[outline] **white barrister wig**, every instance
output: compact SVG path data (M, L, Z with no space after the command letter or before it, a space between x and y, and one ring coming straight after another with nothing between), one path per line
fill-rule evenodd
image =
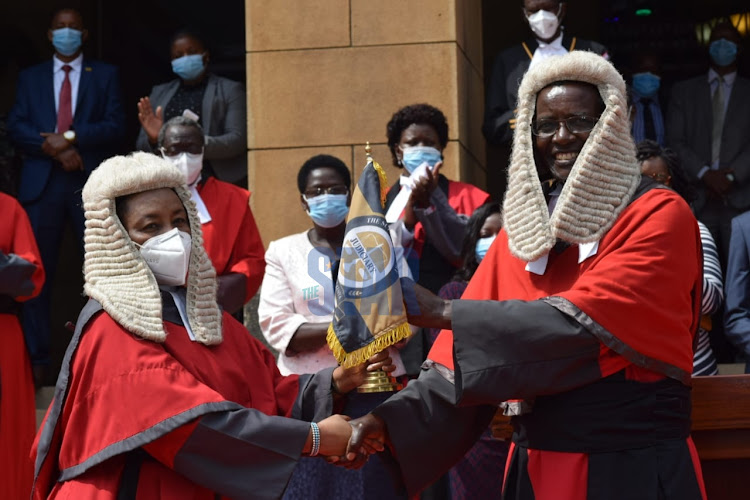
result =
M100 303L105 311L125 329L142 338L157 342L164 342L166 338L162 320L162 304L160 292L154 276L116 214L116 198L159 188L171 188L177 193L187 211L191 232L192 244L187 285L187 303L188 321L197 341L209 345L222 342L221 313L216 301L217 287L216 273L204 248L201 226L194 203L186 186L183 174L168 161L149 153L137 152L127 156L115 156L105 161L91 173L82 193L86 222L84 235L85 251L84 263L85 293Z
M519 88L518 111L511 158L508 173L508 187L504 201L504 218L511 254L527 262L543 257L559 240L575 244L598 241L609 230L620 213L628 204L640 180L640 168L635 156L635 146L631 135L624 79L611 64L599 55L584 51L575 51L568 54L552 58L530 69L523 78ZM596 86L605 105L604 110L577 158L562 190L554 211L550 217L534 162L534 142L531 132L530 125L534 117L537 94L550 84L563 81L585 82Z

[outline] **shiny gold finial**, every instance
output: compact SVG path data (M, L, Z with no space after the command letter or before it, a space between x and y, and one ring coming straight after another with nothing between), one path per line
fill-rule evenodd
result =
M369 158L371 158L371 152L372 150L369 141L367 141L366 144L365 148L366 156Z

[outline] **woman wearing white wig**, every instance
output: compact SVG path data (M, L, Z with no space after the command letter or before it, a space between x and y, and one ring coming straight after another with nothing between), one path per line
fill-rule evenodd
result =
M281 377L273 356L238 323L216 305L216 274L204 250L199 219L181 173L171 163L145 152L109 159L93 172L83 190L85 217L85 293L91 299L80 315L58 381L54 400L36 441L34 498L158 498L163 499L280 498L300 455L341 455L351 429L345 417L331 415L336 398L363 382L365 367L350 370L330 369L311 375ZM372 357L366 370L393 370L389 357Z
M517 119L504 208L504 227L485 256L460 300L445 301L418 290L421 312L409 322L444 329L433 346L419 379L354 424L349 459L362 460L362 455L387 445L397 458L399 470L411 495L417 492L460 457L488 423L498 403L512 416L514 432L503 488L503 498L531 500L705 500L699 462L690 435L692 346L700 315L701 245L697 224L687 204L677 194L641 176L628 121L624 81L614 67L598 55L580 51L550 59L526 72L520 86ZM536 169L552 174L552 181L542 186Z

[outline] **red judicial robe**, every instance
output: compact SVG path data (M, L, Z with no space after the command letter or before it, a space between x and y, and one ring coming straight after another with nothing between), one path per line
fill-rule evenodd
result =
M265 250L255 221L249 205L250 193L246 190L210 176L198 189L199 193L209 212L212 220L202 225L205 248L219 276L231 273L239 273L246 276L246 288L244 302L246 303L254 296L261 284L265 268Z
M452 331L442 331L428 357L432 368L375 412L386 420L394 454L398 457L401 473L410 491L418 491L474 441L499 402L521 398L532 405L531 413L514 418L514 446L508 461L503 496L509 499L705 499L697 455L689 437L690 385L693 336L699 320L701 277L700 231L688 207L674 192L664 189L644 189L643 182L635 198L600 242L597 254L578 264L578 246L551 251L546 271L542 276L525 271L525 263L510 254L505 233L501 232L471 281L461 300L453 302ZM419 442L438 435L445 453L420 466L408 465L426 454ZM405 406L417 421L425 421L424 430L398 424Z
M0 266L0 288L10 293L0 293L0 333L2 340L0 348L0 497L5 499L28 498L31 488L33 473L33 464L29 456L36 426L34 389L30 363L21 326L16 313L18 304L35 296L40 292L44 281L44 272L40 256L28 218L23 208L15 199L0 192L0 254L2 262ZM4 259L12 255L36 267L31 276L22 278L22 290L6 290L14 280L7 275L18 262L12 263Z
M162 344L144 340L124 330L94 301L90 301L82 313L62 367L55 398L37 438L35 479L33 498L113 499L117 498L174 499L256 498L280 498L309 433L309 423L278 416L295 416L313 420L330 413L332 402L330 394L331 369L312 376L281 376L271 353L226 312L223 316L223 343L212 347L191 341L183 325L165 321L167 340ZM165 300L165 319L169 316Z

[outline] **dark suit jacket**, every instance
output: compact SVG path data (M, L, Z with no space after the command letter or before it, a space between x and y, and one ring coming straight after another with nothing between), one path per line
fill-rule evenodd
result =
M750 369L750 211L733 218L725 289L725 333L728 339L744 353Z
M242 84L229 79L209 74L201 110L192 110L200 115L200 122L206 136L204 158L209 161L214 172L220 180L233 183L247 176L247 141L246 94ZM164 110L180 86L180 78L153 87L150 98L154 111L159 105ZM145 151L153 151L145 132L141 127L136 144L137 149Z
M53 81L53 61L51 59L20 72L18 82L16 100L8 118L9 134L15 145L22 151L24 158L19 190L19 201L24 202L34 201L41 196L46 186L52 168L61 168L51 158L42 152L41 147L44 139L40 136L40 132L55 132L57 121ZM116 67L105 63L83 59L77 101L73 122L73 129L76 133L76 146L82 158L85 170L88 174L107 158L113 155L124 133L124 116L121 101L119 73Z
M483 128L484 137L492 144L500 144L510 141L514 130L510 127L509 120L514 118L520 82L531 63L531 57L538 46L536 38L530 38L524 42L530 53L527 53L522 43L501 51L496 57L494 63L490 81L487 88L487 95ZM604 46L596 42L579 39L564 34L562 44L569 52L575 39L573 50L585 50L601 54L605 54L607 50Z
M680 156L683 167L690 178L698 183L699 198L694 205L698 214L705 203L705 190L703 184L698 182L697 175L703 166L711 164L712 113L711 94L707 74L699 76L673 85L667 119L667 142ZM732 89L724 122L720 156L720 166L734 169L736 180L727 198L730 205L739 210L744 210L750 207L750 80L738 76Z

